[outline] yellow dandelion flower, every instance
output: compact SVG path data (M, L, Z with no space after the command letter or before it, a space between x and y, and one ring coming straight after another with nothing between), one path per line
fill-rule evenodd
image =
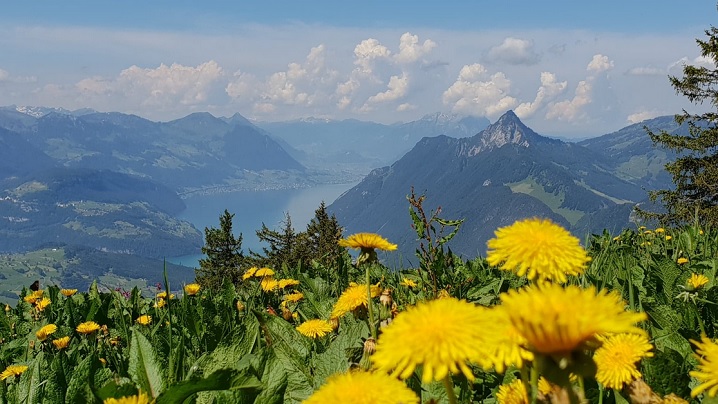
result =
M28 294L30 295L27 295L22 299L26 302L30 304L33 304L39 299L32 294Z
M645 230L647 228L644 226L639 226L638 230L641 231Z
M438 299L449 298L451 297L450 293L445 289L443 289L438 292L437 297Z
M649 230L648 230L644 231L644 233L645 235L649 235L653 234L653 231Z
M291 279L280 279L278 282L278 287L279 289L283 289L287 287L299 285L301 283L297 280Z
M327 379L326 383L313 393L303 404L345 403L356 404L419 404L419 397L402 382L385 374L376 372L353 371L345 373L336 374Z
M565 283L568 275L578 275L582 273L590 259L586 252L580 245L579 240L562 227L546 219L535 218L516 222L509 226L495 230L496 237L488 241L487 262L493 266L499 266L503 270L516 272L518 276L526 275L529 280L539 279L556 281L560 283Z
M270 277L275 275L275 271L269 268L265 267L259 269L258 268L254 274L255 277Z
M687 258L681 257L677 259L677 264L682 265L687 263L690 261Z
M242 275L243 280L246 280L254 276L256 272L259 269L256 267L251 267Z
M156 308L161 308L165 306L167 304L165 300L163 299L159 299L155 301L154 306Z
M50 335L57 331L57 326L54 324L47 324L39 329L36 333L36 336L39 341L44 341Z
M51 299L50 299L46 297L35 302L35 307L40 311L44 311L44 309L48 307L51 303Z
M422 382L426 383L436 380L442 380L450 372L455 373L462 372L470 381L475 379L467 363L480 361L483 353L480 342L484 331L483 310L471 303L453 298L447 298L420 303L398 314L390 324L384 328L378 340L375 354L371 357L374 367L385 372L391 372L391 376L406 379L411 376L417 366L423 365Z
M196 295L202 287L198 284L194 283L191 284L189 284L185 285L184 290L187 295L192 296Z
M545 396L549 395L553 390L553 386L552 385L547 379L542 376L539 379L538 383L538 387L539 393Z
M596 350L594 354L593 359L597 367L596 380L606 387L616 390L622 389L624 385L641 376L641 374L636 365L642 358L654 356L650 351L653 348L645 335L633 334L616 334L610 336L605 339L601 347Z
M279 282L278 281L274 279L269 277L266 277L261 280L260 286L261 285L262 290L269 292L277 289L279 284Z
M165 291L163 291L159 293L155 296L159 299L166 299L168 296L167 292ZM174 299L175 297L175 295L171 293L169 294L169 299Z
M691 397L695 398L702 393L707 391L708 397L715 397L718 392L718 345L706 336L702 335L701 341L690 340L696 346L695 355L699 363L696 370L689 372L690 376L694 377L702 383L691 390Z
M76 331L80 333L85 335L90 334L100 329L100 325L93 321L88 321L80 324L76 327Z
M152 323L152 316L148 315L140 315L136 320L136 321L138 324L146 326Z
M4 380L12 376L19 376L28 369L28 366L24 365L9 365L4 371L0 373L0 381Z
M692 273L691 277L687 281L687 289L690 291L694 291L699 289L709 283L709 279L705 275L701 274Z
M604 290L597 292L594 287L583 289L574 285L565 288L555 284L544 284L511 291L501 295L502 304L518 333L526 339L528 349L540 354L567 354L592 342L599 336L611 333L631 333L644 334L645 332L634 324L647 319L646 313L624 311L625 304L617 293Z
M285 295L283 300L295 303L303 299L304 298L304 294L300 292L297 292Z
M362 306L366 307L368 303L367 286L352 283L342 294L334 305L330 318L338 318ZM377 286L371 285L371 291L372 297L378 297L381 293L381 289Z
M138 395L127 396L120 398L108 398L103 401L103 404L149 404L150 400L147 394L140 391Z
M245 308L245 306L242 302L238 300L236 303L236 308L239 313L243 312Z
M78 289L61 289L60 292L63 295L67 297L73 296L73 295L77 293Z
M664 230L666 229L662 228L658 227L660 228L655 229L655 233L663 233L666 231Z
M418 286L416 282L412 280L407 278L403 278L401 282L400 281L400 285L410 288L415 288Z
M70 340L70 336L66 336L56 339L55 338L52 342L55 347L60 350L63 349L67 348L67 345L68 347Z
M502 385L499 388L496 395L497 402L500 404L528 404L529 401L525 386L520 379L514 379L511 383Z
M666 235L665 238L666 241L670 241L672 238L672 236L670 235Z
M393 251L397 249L397 245L390 242L379 235L374 233L356 233L344 239L339 240L338 245L344 247L355 249L360 249L363 251L372 251L378 249L378 250Z
M620 236L615 236L614 238L613 236L613 241L616 242L620 240Z
M322 337L329 333L333 331L331 324L324 320L318 319L313 319L307 321L296 327L296 330L303 335L311 338L315 338Z
M37 299L42 298L44 294L44 290L36 290L38 291L33 291L32 296L36 298Z
M482 356L478 359L478 363L486 370L493 368L499 373L503 373L505 369L511 366L521 368L524 362L531 362L534 358L533 353L525 349L527 342L523 336L522 337L511 322L508 314L502 306L494 306L490 308L478 307L483 312L481 328L485 330L480 339L476 341L482 351Z

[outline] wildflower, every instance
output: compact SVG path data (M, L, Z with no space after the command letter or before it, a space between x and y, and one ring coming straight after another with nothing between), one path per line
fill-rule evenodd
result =
M344 247L355 249L361 249L362 252L374 251L375 249L388 251L393 251L397 249L397 245L390 242L377 234L371 233L356 233L344 239L339 240L338 245Z
M163 299L159 299L154 303L154 307L157 308L161 308L165 306L166 305L166 301Z
M704 233L702 229L700 229L699 232L700 235L703 235Z
M46 297L35 302L35 307L40 311L44 311L45 308L51 304L51 299L50 299Z
M624 385L641 376L641 374L636 365L642 358L654 356L650 351L652 346L645 335L631 334L617 334L609 336L603 343L602 346L595 351L593 359L597 367L596 380L606 387L617 390L622 389Z
M263 278L260 284L262 289L267 292L273 291L273 290L277 289L279 283L278 281L274 279L269 277L264 277L266 278Z
M522 336L518 332L511 322L509 316L504 307L500 306L494 306L490 308L478 307L482 312L482 324L479 325L484 331L481 337L477 342L480 346L482 353L481 357L478 359L478 363L486 370L493 368L499 373L503 373L506 368L510 366L521 368L524 362L531 362L534 358L533 353L525 349L526 339Z
M39 329L36 333L36 336L39 341L44 341L50 335L57 331L57 326L54 324L47 324Z
M705 275L701 274L692 273L691 277L687 280L687 284L686 288L690 291L694 291L700 289L708 283L709 283L709 279Z
M665 238L666 241L670 241L672 238L672 236L670 235L666 235Z
M625 304L618 293L602 290L597 292L594 287L584 289L573 285L565 288L555 284L544 285L509 291L501 295L502 305L519 334L527 340L527 348L534 352L549 355L555 354L560 355L582 348L588 343L594 342L598 336L610 333L631 333L644 334L643 330L637 327L635 323L647 319L646 313L624 311Z
M697 370L689 372L690 376L694 377L702 383L691 390L691 397L695 398L702 393L707 391L708 397L714 397L718 391L718 345L706 336L704 334L699 341L690 340L696 346L695 355L699 362Z
M333 318L338 318L362 306L367 306L368 302L368 297L367 286L352 283L341 295L335 304L330 317ZM377 286L371 286L371 291L372 297L378 297L381 293L381 289Z
M579 240L562 227L548 220L535 218L516 222L509 226L495 230L496 237L488 241L487 262L493 266L499 266L503 270L516 272L518 276L526 275L528 279L552 280L565 284L567 275L578 275L582 273L590 259L586 252L580 245Z
M529 402L525 386L520 379L514 379L511 383L507 384L501 385L496 395L497 402L500 404L528 404Z
M682 398L676 395L675 396L675 392L665 396L662 401L661 404L689 404L689 402Z
M368 355L372 355L376 350L376 341L373 337L369 337L364 343L363 349L364 350L362 351Z
M453 298L447 298L421 303L402 312L385 328L379 338L372 360L374 367L382 371L391 372L391 376L406 379L411 376L417 366L423 365L422 382L428 383L434 380L441 380L450 372L457 373L461 371L470 381L475 379L467 363L479 360L483 353L480 341L484 331L483 310L471 303Z
M240 301L238 300L236 303L236 307L237 311L241 313L245 309L245 305Z
M400 285L405 286L409 288L415 288L417 287L417 283L411 279L403 278L401 282L400 281Z
M620 236L615 236L614 238L613 236L613 241L616 242L620 240Z
M12 376L19 376L28 369L28 366L24 365L9 365L5 370L0 373L0 380L4 380Z
M653 231L649 230L647 230L643 232L645 233L643 234L649 235L653 234Z
M127 396L120 398L108 398L103 401L103 404L149 404L150 400L146 393L140 392L137 395Z
M687 263L690 261L687 258L681 257L677 259L677 263L678 265L682 265Z
M443 289L438 292L437 297L439 299L447 298L451 297L450 293L445 289Z
M7 304L6 303L5 310L6 313L11 311L12 310L10 306Z
M545 378L542 375L539 379L538 383L538 387L539 393L545 396L547 396L553 391L553 387L551 383Z
M664 230L666 229L662 228L658 227L660 228L655 229L655 233L659 233L657 234L663 233L666 231Z
M306 336L311 338L315 338L322 337L327 334L333 331L331 324L324 320L318 319L312 319L314 320L309 320L296 327L297 331Z
M392 294L392 290L389 288L385 288L387 289L383 290L379 298L379 300L382 305L386 307L390 307L392 305L393 301Z
M70 338L69 336L65 336L57 339L54 339L52 342L55 347L59 350L67 348L69 344Z
M269 268L265 267L259 269L258 268L254 274L255 277L270 277L275 275L275 271Z
M184 290L187 295L192 296L196 295L199 291L201 287L200 286L199 284L194 283L185 285Z
M88 321L80 324L76 327L76 331L80 333L85 335L90 334L100 329L100 325L93 321Z
M159 299L166 299L168 295L166 291L163 291L159 293L155 296ZM174 299L175 297L175 295L171 293L169 295L169 299Z
M140 315L136 320L137 323L141 325L146 326L152 323L152 316L148 315Z
M257 267L251 267L242 275L243 280L246 280L254 276L254 275L258 269Z
M375 372L352 371L331 376L324 385L314 392L303 404L338 403L369 404L419 404L419 397L402 382L385 374Z
M284 296L284 301L292 302L295 303L303 299L304 298L304 294L300 292L296 292L294 293L288 294Z
M282 279L278 281L278 287L279 289L283 289L287 287L299 285L301 283L297 280L291 279Z
M73 295L77 293L78 290L76 289L61 289L60 292L63 295L67 297L73 296Z

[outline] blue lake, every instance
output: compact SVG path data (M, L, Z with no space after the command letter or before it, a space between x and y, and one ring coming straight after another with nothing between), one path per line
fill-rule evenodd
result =
M329 205L344 192L357 184L332 184L300 189L256 191L243 191L197 196L184 200L187 207L178 217L195 225L200 231L204 232L205 227L219 227L219 219L225 209L234 214L233 229L236 236L243 235L242 246L246 255L249 249L259 252L264 245L257 239L255 231L261 229L262 223L271 229L280 229L286 213L290 215L293 227L298 231L303 231L322 201ZM199 254L168 258L170 262L190 267L198 267L198 260L204 256Z

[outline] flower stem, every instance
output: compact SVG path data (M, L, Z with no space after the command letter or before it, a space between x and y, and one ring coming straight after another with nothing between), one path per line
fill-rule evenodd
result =
M536 404L538 397L538 386L539 374L537 369L536 366L532 366L531 369L530 377L531 381L531 386L530 399L532 404Z
M443 380L444 385L446 390L448 399L450 404L457 404L458 402L457 398L453 389L453 387L454 387L449 374L447 373Z
M365 264L365 275L367 287L367 295L368 299L367 302L367 306L369 321L369 326L372 336L376 341L377 337L377 332L374 320L374 316L372 304L371 284L370 279L370 265Z

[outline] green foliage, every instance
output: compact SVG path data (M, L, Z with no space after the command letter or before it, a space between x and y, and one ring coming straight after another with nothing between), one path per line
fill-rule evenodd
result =
M204 287L215 290L219 289L225 280L234 284L240 283L243 265L246 259L242 251L242 235L236 238L232 231L234 214L230 214L227 209L220 217L220 228L205 228L205 244L202 248L202 253L207 256L199 261L200 267L197 271L197 282Z
M668 224L700 223L712 226L718 225L718 126L718 113L714 111L697 114L691 114L684 110L682 114L676 115L675 119L678 124L687 125L689 131L688 135L665 132L654 133L647 129L653 142L678 153L678 157L673 161L666 164L666 169L672 176L675 189L667 189L650 192L651 200L660 200L666 209L665 213L644 213L649 217L655 217ZM675 90L694 104L702 104L706 101L715 108L718 104L718 69L701 66L684 65L682 77L671 76L670 81ZM708 38L696 40L702 56L718 63L718 28L712 27L704 32Z

